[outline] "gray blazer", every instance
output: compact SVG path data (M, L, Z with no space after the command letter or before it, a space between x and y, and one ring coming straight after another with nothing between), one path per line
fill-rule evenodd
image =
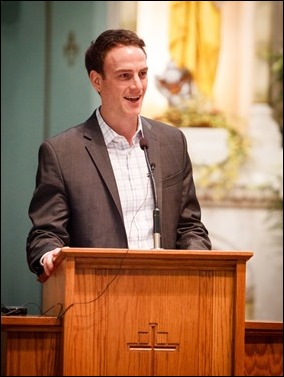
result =
M27 237L27 259L30 270L40 276L43 270L38 261L44 253L58 247L68 246L73 247L128 248L127 236L124 225L122 210L113 170L95 112L86 122L71 128L43 142L39 149L39 158L35 189L29 208L29 215L33 225ZM143 136L149 141L148 153L150 162L155 164L154 175L156 184L161 228L161 247L165 249L184 249L199 250L212 249L207 230L201 220L200 206L196 194L192 173L192 166L187 150L187 143L183 133L177 128L142 117Z

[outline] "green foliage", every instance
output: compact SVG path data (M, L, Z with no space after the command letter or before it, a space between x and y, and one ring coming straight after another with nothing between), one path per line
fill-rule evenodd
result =
M283 51L272 54L270 58L271 60L271 71L272 75L271 86L271 105L274 111L274 116L280 128L280 131L283 135Z

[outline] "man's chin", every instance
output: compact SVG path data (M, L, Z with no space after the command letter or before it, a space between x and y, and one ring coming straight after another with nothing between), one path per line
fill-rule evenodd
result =
M141 106L137 107L134 107L128 110L127 112L128 116L138 116L140 114L141 110Z

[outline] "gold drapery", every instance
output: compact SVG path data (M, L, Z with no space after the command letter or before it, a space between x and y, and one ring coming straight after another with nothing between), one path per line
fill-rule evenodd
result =
M169 47L171 58L179 68L186 68L192 73L194 82L201 93L210 98L212 97L212 91L215 79L218 61L220 46L220 12L213 1L171 1L169 12Z

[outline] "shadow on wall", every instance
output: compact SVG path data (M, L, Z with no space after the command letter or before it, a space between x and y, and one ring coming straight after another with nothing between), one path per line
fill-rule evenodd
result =
M10 24L16 23L19 19L20 15L20 10L21 2L19 1L1 1L1 23L5 23Z

